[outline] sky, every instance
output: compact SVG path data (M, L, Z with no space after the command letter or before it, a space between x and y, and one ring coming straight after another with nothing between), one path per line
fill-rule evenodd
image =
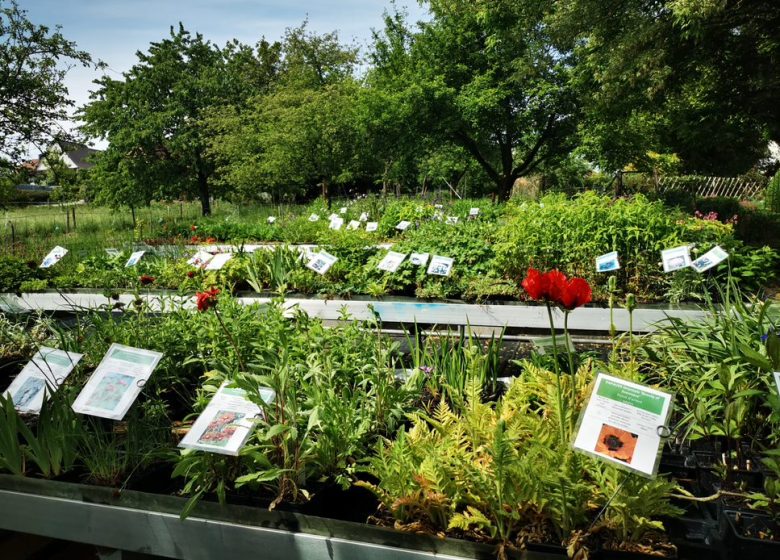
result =
M381 29L383 12L391 8L391 0L105 0L17 0L20 7L28 12L27 16L34 24L51 26L60 25L62 34L69 40L76 42L77 46L108 65L108 69L101 71L78 67L70 70L66 78L70 96L79 106L88 102L93 80L105 73L117 79L135 63L137 50L146 51L150 42L157 41L167 36L170 26L182 22L189 32L200 32L207 39L221 46L233 38L253 46L262 36L271 41L281 39L286 28L299 26L306 18L310 30L320 33L338 31L342 43L366 45L371 37L371 29ZM397 0L395 4L406 9L412 22L425 19L426 11L414 0Z

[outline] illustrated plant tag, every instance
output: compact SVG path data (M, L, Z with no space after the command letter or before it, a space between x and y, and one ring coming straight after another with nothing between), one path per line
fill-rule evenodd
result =
M68 253L68 249L60 246L55 246L47 255L43 260L39 268L48 268L52 266L58 262Z
M439 210L443 208L443 205L441 204L435 204L434 207L435 209L439 209Z
M206 265L204 270L218 270L222 269L227 262L234 256L230 253L217 253Z
M105 251L110 257L118 257L121 253L120 251L115 248L106 248Z
M410 256L410 264L417 266L424 266L427 264L429 257L429 253L412 253Z
M716 266L728 258L729 254L719 246L715 246L709 251L691 263L691 267L695 270L700 273L704 272Z
M780 371L775 371L777 372L773 372L774 379L777 387L779 397L780 395Z
M377 266L378 269L389 272L395 272L405 259L407 255L406 254L390 251L387 254Z
M268 216L267 221L267 223L271 224L275 223L277 218L274 216Z
M433 219L437 221L441 221L444 219L444 215L443 214L440 210L436 210L433 215Z
M334 230L340 230L342 227L344 223L344 219L337 216L335 218L331 218L330 221L329 225L329 229Z
M192 258L187 261L189 265L199 268L204 268L211 260L214 256L210 253L203 250L199 250Z
M691 265L690 250L689 246L685 245L661 251L661 254L664 272L667 273L672 272L686 268Z
M331 213L328 218L330 222L331 220L332 222L335 218L336 219L340 218L338 214L334 213Z
M408 228L411 224L411 222L407 221L402 221L397 224L396 229L403 231L407 230Z
M449 276L454 262L453 258L434 255L432 258L427 270L427 273L432 275Z
M356 230L360 228L361 226L361 222L356 220L351 220L348 224L346 228L348 230Z
M138 263L145 253L142 249L141 251L137 251L132 253L126 263L125 268L134 266Z
M458 217L454 216L448 216L445 223L448 225L456 225L458 222Z
M262 408L248 399L244 390L230 386L226 381L220 387L204 410L198 417L180 443L178 447L202 450L220 454L236 456L249 438L258 418L262 417ZM275 400L275 392L269 388L261 388L259 392L261 398L267 405Z
M113 343L110 348L72 405L73 410L79 413L116 420L121 420L134 402L164 354L157 352Z
M347 207L341 207L339 210L339 214L343 215L347 213Z
M480 211L481 210L477 207L472 207L469 212L469 216L471 216L475 217L479 215Z
M326 273L338 259L334 256L324 251L320 251L319 253L314 254L306 265L310 269L322 275Z
M617 252L615 251L602 255L596 258L596 272L607 272L616 270L620 269L620 265Z
M578 422L577 433L573 446L575 450L653 479L657 473L662 442L661 435L666 428L670 416L673 395L643 385L600 373L595 380L591 394Z
M320 217L319 215L315 214L311 214L308 219L309 222L315 222L319 221Z
M4 396L11 398L16 409L24 413L39 414L43 404L50 394L57 390L64 380L72 371L83 355L78 353L68 352L47 347L41 347L24 367L5 392Z
M368 214L367 212L363 212L360 214L359 221L362 222L367 222L368 220Z
M366 231L369 232L373 232L378 230L378 222L367 222L366 225Z

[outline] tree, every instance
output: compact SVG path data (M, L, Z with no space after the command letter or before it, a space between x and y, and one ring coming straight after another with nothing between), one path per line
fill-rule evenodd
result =
M14 0L10 3L0 1L0 162L14 164L26 153L31 143L39 149L55 135L63 137L57 122L67 119L67 108L73 105L63 79L71 65L90 65L91 59L87 52L79 51L74 43L65 39L57 27L52 31L48 27L36 25L28 20L25 11L20 9Z
M428 0L432 21L419 24L419 31L411 32L399 15L387 16L384 34L375 38L373 61L383 87L406 92L410 104L416 107L414 119L428 134L459 145L479 164L495 186L495 192L502 198L507 198L517 177L533 173L541 164L554 162L568 155L574 146L578 106L570 80L572 59L569 53L556 47L546 21L552 4L543 0Z
M214 165L206 152L207 139L204 133L203 118L211 108L229 103L238 104L265 86L273 73L278 56L278 49L263 40L255 50L233 41L222 50L199 35L191 35L180 23L178 31L171 28L170 37L150 46L148 53L137 52L138 62L119 81L106 76L97 81L98 91L91 93L91 102L81 110L82 129L85 133L107 139L110 147L97 159L95 176L103 188L112 190L114 181L132 182L137 193L132 196L132 202L193 196L200 200L203 215L210 215ZM115 196L101 197L118 203ZM122 190L128 194L134 189Z

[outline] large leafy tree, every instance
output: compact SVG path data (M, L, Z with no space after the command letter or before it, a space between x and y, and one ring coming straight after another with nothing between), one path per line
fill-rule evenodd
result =
M136 205L140 202L189 196L199 198L204 216L211 213L210 199L214 192L214 163L207 155L203 118L210 109L225 104L236 104L265 87L276 71L278 48L262 40L255 50L233 41L221 49L198 34L192 35L180 25L177 31L172 28L168 38L152 44L147 53L137 52L138 62L119 81L106 76L96 82L99 87L81 113L84 133L108 139L109 147L97 161L95 176L99 189L110 193L95 197L117 204ZM117 182L126 188L116 191Z
M62 137L64 133L58 122L68 118L68 108L72 105L63 79L72 65L89 65L92 59L86 52L78 50L74 42L68 41L57 27L53 30L29 21L24 10L20 9L16 2L4 2L0 0L0 162L14 163L27 152L31 144L40 150L55 136Z
M427 0L432 20L419 24L419 30L411 31L397 14L386 17L385 33L376 36L373 54L375 82L386 90L401 92L400 107L413 115L413 129L425 130L425 135L458 145L476 161L495 186L495 194L507 198L515 180L568 155L573 148L579 106L570 82L572 58L569 53L555 46L547 21L552 4L543 0ZM407 129L408 121L402 121L401 129Z

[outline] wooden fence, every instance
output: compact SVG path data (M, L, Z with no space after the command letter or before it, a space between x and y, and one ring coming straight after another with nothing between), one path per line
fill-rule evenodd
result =
M765 186L763 182L736 177L677 176L660 177L659 185L661 192L676 190L692 192L701 197L729 197L743 200L752 198L758 195Z

